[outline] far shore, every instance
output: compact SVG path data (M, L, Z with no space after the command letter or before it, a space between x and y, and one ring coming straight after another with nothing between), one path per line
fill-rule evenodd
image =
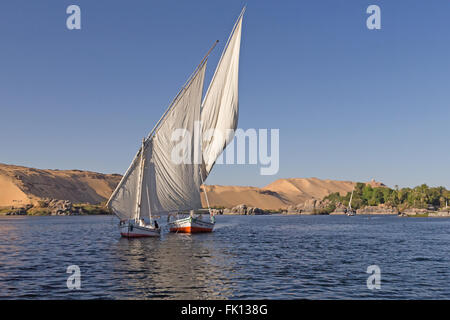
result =
M0 207L0 216L65 216L88 215L110 215L113 213L106 207L106 203L93 204L85 203L73 203L67 200L47 199L43 199L34 203L21 206ZM347 210L345 206L329 206L329 201L317 200L310 200L299 206L290 206L286 208L281 208L277 210L271 210L248 206L245 204L238 205L231 208L217 207L211 208L211 212L215 215L270 215L274 214L289 215L346 215ZM364 206L356 210L356 216L386 215L404 217L450 217L450 208L442 208L433 210L420 208L405 208L401 211L396 207L382 204L377 206Z
M93 211L81 213L77 212L67 212L63 214L40 213L36 214L18 211L6 211L3 209L0 210L0 217L8 217L31 216L35 217L42 216L114 216L114 214L106 211ZM216 213L216 215L231 216L260 216L264 215L301 216L346 216L346 214L341 212L335 213L293 213L272 211L263 213L251 214L231 212L227 213ZM390 216L420 218L445 218L450 217L450 213L446 211L444 212L435 212L430 211L430 212L414 214L397 214L377 212L369 213L358 213L354 216L364 216L368 217L373 216Z

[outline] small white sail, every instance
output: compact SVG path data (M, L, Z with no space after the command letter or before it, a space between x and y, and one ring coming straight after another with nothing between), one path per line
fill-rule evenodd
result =
M349 209L351 210L352 209L351 205L354 191L354 190L353 188L349 202Z
M204 140L210 138L209 140L203 142L203 159L205 167L203 169L203 179L206 179L217 159L234 137L234 130L236 129L238 120L238 83L239 65L240 45L241 39L242 19L245 7L235 25L219 62L202 104L201 118L202 122L202 134ZM215 132L212 136L210 132Z
M140 171L140 154L141 150L139 150L132 163L127 171L113 194L110 199L108 203L108 207L122 220L126 220L135 218L136 212L136 202L138 195L138 191L137 187L140 179L139 177Z

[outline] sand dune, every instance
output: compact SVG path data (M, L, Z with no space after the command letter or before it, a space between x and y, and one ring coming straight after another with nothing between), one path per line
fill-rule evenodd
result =
M316 178L291 178L289 179L279 179L263 188L265 190L269 190L277 193L281 195L291 203L289 204L297 204L310 199L321 199L331 193L339 192L342 196L348 193L346 192L351 192L356 182L348 181L324 180Z
M290 203L277 193L259 188L255 187L231 186L207 185L206 189L210 205L214 207L223 207L230 208L240 204L244 204L265 209L270 209L274 210L288 206ZM205 208L206 206L205 195L202 191L202 203Z
M0 175L0 206L6 206L23 203L26 204L30 202L30 200L28 196L14 184L13 179L7 176Z
M355 182L347 181L323 180L315 178L291 178L289 179L280 179L262 188L252 187L224 186L206 186L209 201L211 206L222 207L233 207L240 204L244 204L257 207L264 209L277 210L275 209L286 208L290 205L296 205L310 199L321 199L331 193L338 192L344 195L353 189ZM203 193L202 195L202 201L205 206L206 204Z
M0 206L17 206L36 203L39 199L48 198L62 200L69 200L75 203L88 203L97 204L107 200L121 178L121 175L102 174L93 172L76 170L47 170L0 164ZM280 179L262 188L247 186L231 186L209 185L205 186L210 204L214 207L225 207L230 208L241 204L266 209L275 210L298 204L310 199L321 199L331 193L338 192L344 195L353 189L355 182L348 181L323 180L315 178L291 178L289 179ZM206 207L205 195L202 191L202 203ZM369 183L374 186L384 185L373 181Z
M0 206L7 206L34 203L39 199L46 198L69 200L75 203L91 203L95 204L107 200L122 176L118 175L102 174L88 171L70 170L47 170L0 164Z

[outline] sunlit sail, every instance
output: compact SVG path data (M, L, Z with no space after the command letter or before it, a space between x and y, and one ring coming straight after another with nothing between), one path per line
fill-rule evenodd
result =
M194 134L196 123L202 122L203 130L200 134L203 138L207 129L215 129L218 133L236 128L238 115L238 85L239 51L241 35L243 9L235 25L225 48L203 102L202 97L207 59L217 42L212 47L170 105L147 138L143 139L141 146L130 166L110 198L107 205L120 220L120 230L122 237L159 236L160 228L154 217L164 214L168 215L169 229L174 232L209 232L213 230L215 222L210 210L202 210L200 187L211 170L214 163L234 134L228 136L224 144L220 142L220 133L196 147L181 149L183 159L191 159L186 162L178 162L173 160L173 151L180 142L173 139L173 133L177 130L181 129ZM183 138L189 147L196 145L195 134ZM210 214L210 221L203 220L203 213Z

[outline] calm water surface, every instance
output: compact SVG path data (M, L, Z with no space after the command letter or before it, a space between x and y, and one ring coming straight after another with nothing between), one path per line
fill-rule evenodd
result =
M0 217L0 298L59 299L283 299L307 298L312 299L394 298L407 299L450 298L450 234L450 219L432 218L400 218L392 216L275 216L218 216L214 233L190 235L164 233L160 239L141 239L129 240L120 238L117 228L117 220L110 216L49 217ZM372 291L367 289L367 266L376 264L381 268L381 290ZM66 285L68 265L78 265L81 270L81 290L69 290Z

